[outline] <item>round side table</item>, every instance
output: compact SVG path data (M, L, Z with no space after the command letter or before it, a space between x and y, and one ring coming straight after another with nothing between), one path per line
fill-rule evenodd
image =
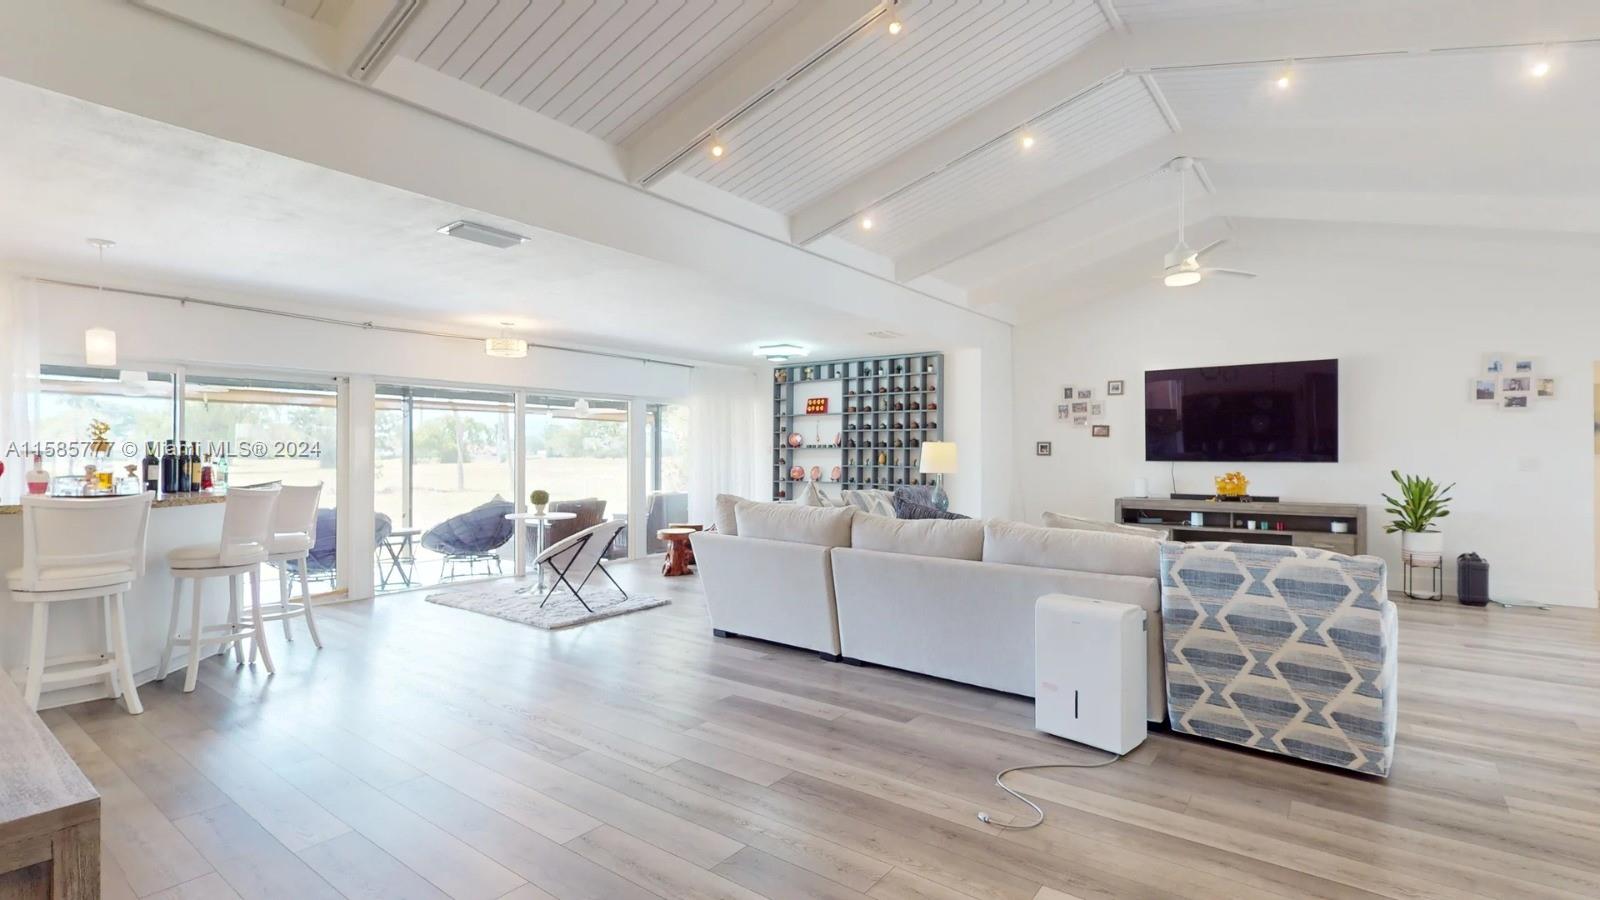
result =
M657 538L667 543L666 556L662 572L663 576L672 577L691 574L692 556L692 549L690 545L690 537L700 529L684 527L677 528L665 528L658 531Z

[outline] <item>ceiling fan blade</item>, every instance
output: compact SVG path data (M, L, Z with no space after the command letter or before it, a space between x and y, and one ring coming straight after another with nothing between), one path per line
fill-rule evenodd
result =
M1206 245L1193 254L1197 258L1202 257L1209 252L1227 241L1227 238L1221 238Z
M1247 271L1224 268L1207 267L1200 270L1205 274L1220 274L1231 275L1250 278L1258 277L1257 273Z

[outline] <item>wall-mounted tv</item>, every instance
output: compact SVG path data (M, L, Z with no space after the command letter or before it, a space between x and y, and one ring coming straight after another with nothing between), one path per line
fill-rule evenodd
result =
M1338 359L1147 371L1144 384L1146 457L1151 461L1259 462L1336 462L1338 458Z

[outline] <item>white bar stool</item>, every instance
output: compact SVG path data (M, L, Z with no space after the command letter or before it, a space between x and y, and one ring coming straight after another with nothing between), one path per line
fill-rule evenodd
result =
M43 685L104 674L112 697L122 697L129 714L143 713L134 681L126 636L124 595L144 572L147 529L153 494L143 493L134 496L90 499L24 496L20 504L23 517L23 566L6 574L13 600L34 604L24 691L25 701L37 711ZM51 659L46 656L49 614L53 602L100 598L105 624L104 653Z
M274 513L281 487L230 488L226 498L220 542L185 546L169 551L168 561L175 582L167 639L160 664L159 677L164 679L169 672L174 645L181 644L189 648L184 690L191 693L196 687L199 663L204 645L232 644L241 663L243 659L242 641L248 637L259 650L268 674L276 672L265 638L261 610L260 565L266 561ZM227 577L230 599L228 621L220 625L202 626L202 586L206 578ZM252 626L247 629L239 627L240 576L248 574L251 586ZM178 633L179 609L184 579L192 582L190 630L186 636Z
M307 569L309 552L316 539L316 522L322 482L309 486L283 485L274 514L273 533L268 549L268 563L278 570L279 602L263 609L262 621L281 621L285 639L292 642L291 620L298 615L305 618L309 635L318 649L323 647L315 622L308 583ZM293 572L288 565L295 562L300 586L300 602L291 602ZM255 649L252 645L251 661L255 659Z

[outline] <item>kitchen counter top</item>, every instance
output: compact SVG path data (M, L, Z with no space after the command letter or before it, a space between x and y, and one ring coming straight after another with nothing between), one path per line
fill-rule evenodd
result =
M153 502L152 509L158 509L219 503L226 501L226 491L202 491L198 492L171 494L160 496ZM8 515L19 514L21 509L20 504L0 505L0 515ZM96 497L82 497L73 499L92 500Z

